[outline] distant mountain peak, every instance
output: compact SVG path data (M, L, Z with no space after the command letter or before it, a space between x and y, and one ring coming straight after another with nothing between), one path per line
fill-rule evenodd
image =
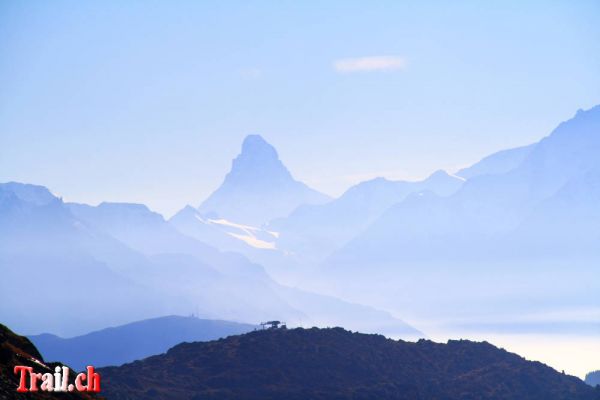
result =
M242 144L242 150L241 155L252 157L261 156L261 157L278 159L278 155L276 149L270 144L261 136L256 134L246 136Z
M240 154L233 160L231 170L226 176L221 186L214 192L200 205L199 210L202 214L212 213L226 219L240 223L259 225L265 223L274 218L286 216L297 207L303 204L316 204L328 201L328 197L310 188L303 183L296 180L281 161L275 148L259 135L248 135L243 141Z
M246 187L247 190L259 191L270 190L274 187L286 185L294 180L290 173L280 160L276 149L259 135L249 135L243 140L241 152L232 162L231 170L227 175L223 184L224 186L233 185L233 186L240 185Z
M50 192L50 190L43 186L16 182L10 182L6 183L0 183L0 192L11 193L19 199L26 202L37 205L45 205L58 200L60 200Z
M426 180L445 179L451 176L445 171L446 170L440 169L433 172L428 178L427 176Z

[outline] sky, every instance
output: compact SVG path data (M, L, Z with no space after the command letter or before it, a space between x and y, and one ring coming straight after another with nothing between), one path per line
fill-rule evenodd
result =
M102 201L141 202L168 216L187 204L197 206L221 183L246 134L260 134L278 149L280 157L296 178L335 197L354 183L379 176L395 179L420 179L440 168L454 171L498 150L536 142L577 111L600 103L600 1L507 1L503 2L437 1L302 1L15 1L0 1L0 181L19 181L44 185L66 200L96 204Z

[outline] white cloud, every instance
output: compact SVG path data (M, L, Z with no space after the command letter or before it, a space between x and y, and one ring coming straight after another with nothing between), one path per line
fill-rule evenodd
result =
M333 65L335 70L339 72L346 73L352 72L375 71L393 70L404 69L406 66L406 61L404 58L396 56L370 56L368 57L352 58L336 60Z

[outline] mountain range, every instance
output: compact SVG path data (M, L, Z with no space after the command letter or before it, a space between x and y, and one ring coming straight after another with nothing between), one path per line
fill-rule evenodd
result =
M358 235L330 254L320 267L321 281L335 282L337 290L332 292L343 297L397 310L411 309L437 317L459 309L462 313L480 314L492 312L514 314L517 310L529 312L549 311L558 303L564 308L600 309L600 281L596 267L600 256L598 241L600 237L600 105L587 111L579 111L575 117L561 124L547 137L533 145L489 157L462 174L469 178L456 192L446 197L428 192L414 193L389 208ZM358 287L376 284L379 291L357 291Z
M0 283L3 299L0 305L0 317L20 332L30 333L49 332L62 336L80 335L110 326L167 315L188 315L193 313L204 318L247 322L253 324L265 319L281 319L297 325L343 325L372 332L382 329L391 334L414 336L423 336L420 332L386 312L281 285L270 278L263 268L237 253L223 252L179 232L160 215L139 204L103 203L97 206L65 203L43 187L12 183L0 185L0 266L5 278ZM52 297L53 305L42 316L36 311L39 300ZM77 297L91 312L82 314L72 299ZM25 292L34 294L23 298L20 294Z
M462 399L545 400L549 399L600 400L600 387L593 388L577 378L560 373L541 363L529 361L485 342L474 342L465 340L449 341L445 344L424 340L416 342L395 341L382 336L353 333L340 328L318 329L279 329L260 330L206 342L187 342L181 343L160 354L122 365L96 369L101 378L101 395L72 392L61 394L66 399L260 399L392 399L396 400L433 399L458 400ZM55 398L57 393L17 393L18 377L12 372L16 365L31 366L35 372L49 372L56 366L68 365L64 360L49 363L28 339L14 333L4 325L0 325L0 398L8 400L26 398L46 399ZM160 335L160 326L155 320L118 328L119 334L130 334L148 343ZM123 343L109 343L109 347L104 347L104 340L115 332L93 333L100 346L98 351L126 351L129 344L139 349L145 346L121 336ZM171 320L178 326L182 322L186 325L191 321ZM219 321L211 326L220 330L223 326ZM77 372L70 370L71 383ZM150 338L142 339L143 332Z
M425 335L399 318L477 326L512 326L515 321L546 330L549 324L560 324L577 334L582 325L597 330L597 320L583 321L567 317L600 310L600 280L598 276L600 225L600 105L566 120L539 142L490 155L453 175L440 170L420 182L392 181L380 178L357 184L333 200L293 178L271 145L258 135L247 136L222 185L198 207L187 206L169 220L141 204L103 202L98 205L67 203L42 186L11 182L0 185L0 293L0 318L18 331L30 334L48 332L63 337L72 337L109 327L169 315L190 315L252 324L269 319L286 320L290 326L343 326L353 330L414 339ZM53 299L45 313L37 312L41 299Z
M141 321L104 329L76 337L64 338L49 334L33 335L28 337L46 360L60 361L77 371L83 371L88 364L97 367L119 365L166 352L170 348L182 342L190 342L216 340L220 338L252 331L256 326L225 321L200 319L195 317L168 316Z

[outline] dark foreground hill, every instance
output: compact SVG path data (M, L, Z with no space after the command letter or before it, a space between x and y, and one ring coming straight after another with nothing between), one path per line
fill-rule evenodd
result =
M18 376L14 374L14 367L18 365L32 367L35 372L42 373L54 372L53 368L60 364L50 363L46 363L33 344L27 338L17 335L11 331L4 325L0 324L0 400L27 399L57 399L57 398L69 400L86 399L101 399L86 393L47 393L39 391L35 393L30 392L24 393L17 393L16 390L19 384L18 380ZM76 373L71 370L70 375L71 379L75 378Z
M531 362L486 343L478 343L467 341L453 341L443 344L422 340L416 343L390 340L378 335L351 333L340 328L328 329L307 329L257 331L210 342L183 343L171 349L165 354L117 367L109 367L101 370L106 396L111 399L262 399L300 400L315 399L404 399L408 400L425 399L448 400L452 399L553 400L600 400L600 391L592 388L577 378L562 374L538 362Z
M184 342L215 340L224 337L248 332L253 330L256 326L226 321L201 319L193 317L167 316L147 320L139 321L124 325L105 329L72 338L63 338L49 334L36 335L28 337L35 345L47 360L60 360L76 370L84 370L88 364L97 367L117 365L154 355L163 353L175 345Z

